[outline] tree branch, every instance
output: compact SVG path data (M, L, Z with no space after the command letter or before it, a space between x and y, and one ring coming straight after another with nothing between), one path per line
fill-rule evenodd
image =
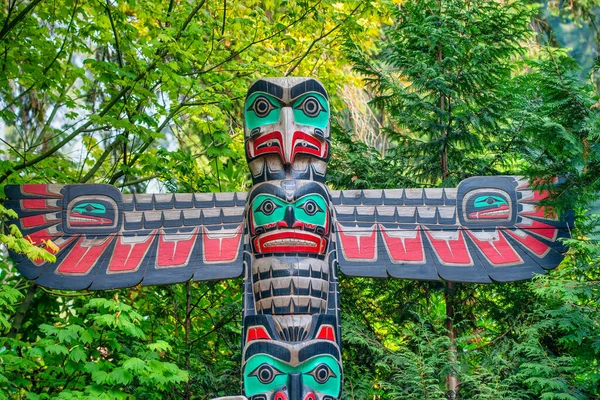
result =
M299 65L310 53L312 49L315 45L317 43L328 36L335 31L341 26L346 23L351 16L353 16L364 3L360 2L342 21L327 32L321 35L311 42L311 43L305 52L291 68L286 72L285 76L290 76L296 69Z
M42 1L40 0L34 0L26 6L13 20L9 22L7 17L3 26L2 30L0 30L0 41L4 40L5 36L13 29L15 28L17 24L21 22L27 15L30 12Z
M115 42L115 50L117 54L117 60L120 68L123 68L122 54L121 53L118 37L117 31L115 27L110 8L110 5L109 0L106 0L106 4L105 8L111 25L111 29L112 29Z

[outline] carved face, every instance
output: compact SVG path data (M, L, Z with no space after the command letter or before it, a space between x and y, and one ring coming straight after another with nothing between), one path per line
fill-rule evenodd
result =
M309 352L318 352L325 345L332 345L321 341L317 341L309 344L298 344L292 345L283 343L269 343L270 350L274 350L275 355L267 354L258 354L249 358L244 368L243 376L245 393L251 399L256 400L260 399L271 400L304 400L337 399L340 393L341 381L341 370L339 361L331 354L321 354L305 359L298 358L298 361L293 363L277 357L281 356L288 358L293 351L299 355L305 350Z
M464 208L466 212L465 219L470 222L477 221L510 221L512 217L511 197L505 192L498 189L494 190L490 189L477 189L468 193L463 200Z
M255 254L325 254L329 240L331 220L328 192L321 184L308 181L300 184L292 190L285 190L281 186L267 182L254 187L249 198L248 221L251 237L251 242Z
M116 229L119 222L118 214L116 213L117 205L111 197L102 195L95 196L76 196L67 204L65 212L66 219L64 228L74 232L81 230L87 231L91 228L99 232L112 231Z
M274 79L262 79L254 83L249 89L245 104L245 135L247 159L255 182L278 179L307 179L323 181L329 156L329 122L330 112L328 99L325 89L317 80L308 78L278 78Z
M338 399L341 393L342 372L339 347L335 340L335 334L331 319L324 324L318 317L314 319L315 325L312 331L311 340L300 342L286 342L278 340L277 334L272 331L268 318L249 320L260 324L247 326L246 343L243 353L244 358L242 371L245 395L251 400L331 400Z

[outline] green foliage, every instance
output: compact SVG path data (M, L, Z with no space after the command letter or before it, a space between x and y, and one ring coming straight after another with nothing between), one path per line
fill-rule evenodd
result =
M550 178L564 178L551 200L556 207L576 209L577 223L567 260L554 272L530 282L482 286L457 284L455 301L458 359L454 363L446 330L445 289L442 283L340 278L343 329L344 399L447 399L445 379L451 370L460 381L460 399L591 399L600 397L600 259L593 231L598 229L598 218L582 216L600 189L600 121L598 97L593 85L579 79L591 71L581 71L564 50L531 47L530 19L538 10L517 2L501 3L476 0L380 2L297 1L101 2L60 0L45 2L6 2L1 4L0 115L3 121L0 150L0 194L5 183L111 182L132 193L156 187L168 192L246 191L249 184L243 147L241 105L249 82L261 76L308 75L320 78L329 90L334 115L344 119L343 84L360 82L350 72L339 45L344 41L348 58L375 93L375 111L394 143L384 157L335 124L328 177L331 188L390 188L431 185L451 186L464 177L479 174L518 173L541 178L540 185L551 190ZM195 398L204 400L240 393L241 280L80 294L46 291L25 281L0 251L0 399L90 398L95 399ZM0 205L0 244L33 259L52 260L52 253L32 245L10 222L15 213ZM571 15L587 20L597 2L569 2Z
M248 85L260 76L317 75L330 89L347 80L339 45L349 33L368 44L379 33L378 14L369 1L231 1L163 2L149 1L99 2L62 0L42 1L0 3L0 46L1 52L0 113L3 123L0 138L0 194L5 183L112 183L126 192L142 192L152 188L170 192L197 192L247 190L249 182L243 144L242 105ZM111 300L113 293L96 293L91 297L46 291L26 283L0 251L0 330L0 369L0 397L19 398L208 398L240 392L240 335L241 283L193 284L163 288L120 291L120 302ZM32 245L8 221L16 216L0 205L1 222L0 241L4 247L33 259L54 260L50 251ZM332 102L340 102L332 89Z
M446 398L444 376L451 371L459 380L459 399L582 399L598 397L598 347L598 269L599 245L588 236L598 225L598 218L582 216L590 201L598 198L598 98L591 85L581 81L577 64L561 50L546 48L525 55L523 44L532 35L527 25L535 10L516 2L507 4L466 1L437 2L424 0L391 5L395 22L387 27L378 52L368 52L350 40L345 47L356 71L364 75L367 86L375 93L373 104L396 146L384 157L351 141L333 143L346 150L340 163L332 159L333 181L337 187L353 187L352 176L357 176L371 187L386 187L395 173L416 184L454 185L459 180L472 175L519 173L538 180L536 185L553 193L549 202L559 210L574 209L577 214L577 230L567 242L572 250L559 270L528 283L483 286L458 285L452 301L457 338L457 363L449 352L444 305L448 302L440 285L421 283L408 284L341 279L345 325L345 366L354 361L346 391L357 398ZM555 176L563 178L558 186L553 185ZM388 167L374 167L380 161Z
M392 124L387 128L394 137L396 144L393 154L394 158L407 160L409 166L404 173L423 183L453 185L468 176L496 173L507 167L510 160L498 159L489 149L494 143L501 124L507 119L506 104L502 99L502 89L511 73L513 58L524 51L521 43L531 36L528 25L532 10L516 2L506 4L484 1L455 1L443 2L422 0L403 3L399 6L392 6L394 23L385 29L385 38L375 60L356 44L349 42L346 47L355 70L365 76L365 80L376 96L372 102L376 107L383 107Z
M39 329L39 339L29 344L16 339L6 339L2 352L2 367L0 374L4 395L10 397L49 398L55 393L60 393L60 398L121 398L125 399L144 398L170 398L172 386L188 380L188 373L165 359L168 352L173 350L169 344L161 340L147 342L140 324L144 317L131 306L119 301L116 295L114 299L94 298L81 307L77 307L74 301L63 299L65 316L57 315L53 324L40 324Z

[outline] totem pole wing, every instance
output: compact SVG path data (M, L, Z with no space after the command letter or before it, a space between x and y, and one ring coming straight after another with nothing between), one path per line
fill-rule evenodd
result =
M347 275L373 277L390 277L411 279L485 283L495 281L506 282L526 279L556 267L563 258L562 253L567 250L558 239L569 236L569 229L573 222L571 213L560 218L553 215L549 207L539 206L539 202L548 194L531 189L526 180L510 176L468 178L461 182L457 188L337 191L331 193L336 215L336 244L337 258L342 272Z
M168 284L193 280L228 279L242 274L243 224L246 193L168 194L145 194L123 195L115 186L95 184L55 185L32 184L28 185L7 185L5 191L8 199L5 205L18 213L19 220L13 221L34 244L42 246L49 240L57 246L56 263L31 261L22 255L10 253L20 273L40 285L53 288L77 290L85 289L98 290L144 285ZM52 246L46 246L47 250L53 252Z

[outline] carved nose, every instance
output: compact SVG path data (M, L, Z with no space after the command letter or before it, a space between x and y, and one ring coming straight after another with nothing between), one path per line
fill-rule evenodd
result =
M283 107L281 111L281 117L283 129L282 133L284 144L283 143L284 149L283 153L284 155L284 164L291 164L293 161L293 148L292 150L293 142L293 135L295 130L293 113L293 109L290 107Z
M288 227L290 227L290 228L294 226L295 218L294 211L294 207L292 206L287 206L285 213L284 219Z
M292 373L294 374L289 374L288 381L288 393L290 397L290 400L303 400L303 389L302 374L296 373Z

